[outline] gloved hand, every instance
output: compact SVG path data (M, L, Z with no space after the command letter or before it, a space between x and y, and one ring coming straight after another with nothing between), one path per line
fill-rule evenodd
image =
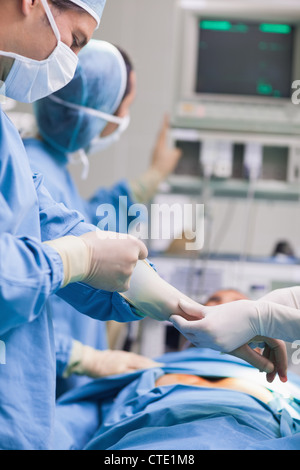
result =
M181 332L188 339L197 347L211 348L223 352L229 352L234 350L240 346L247 343L255 337L261 334L257 328L258 320L258 315L255 306L255 302L248 300L241 300L214 306L191 305L186 302L181 300L179 304L181 309L186 313L195 318L195 321L187 321L178 316L171 316L170 320Z
M69 236L47 242L53 248L59 253L62 259L64 268L64 281L62 287L72 282L76 282L81 281L97 289L120 292L128 290L132 273L138 260L145 259L148 253L147 249L143 242L130 235L113 233L113 232L96 230L98 231L87 233L79 237Z
M179 319L181 325L197 343L205 344L210 347L214 344L216 349L227 352L231 351L244 344L247 343L257 336L262 336L281 340L291 342L300 338L300 311L298 308L300 287L295 288L279 290L269 294L258 301L242 300L212 307L196 306L191 306L185 302L181 302L180 306L184 312L192 316L202 318L202 320L189 323L182 322L179 318L174 319L177 323Z
M224 350L223 346L216 346L214 342L214 338L205 332L201 334L197 328L199 321L191 321L196 314L202 318L204 314L203 309L212 309L215 307L203 307L187 297L165 281L144 261L138 261L131 280L130 289L122 294L128 302L132 304L142 315L146 315L160 321L171 320L178 329L194 344L201 347L210 347L214 349ZM266 339L267 347L263 356L254 351L247 345L244 346L235 351L234 355L243 359L259 369L268 373L267 379L272 381L277 371L281 378L285 380L287 365L286 349L283 343L273 340ZM220 330L220 337L222 340L222 333L226 326L226 322L223 313L223 322L225 325ZM188 321L178 315L185 315ZM261 342L264 340L257 338L257 341Z
M195 306L197 308L198 304L180 292L174 287L161 278L157 272L144 260L137 261L137 263L132 275L129 290L121 294L129 303L135 307L141 316L148 316L159 321L167 321L172 314L184 314L179 306L180 299L184 299Z
M88 245L90 262L89 271L85 277L84 282L98 289L100 288L105 290L121 292L126 291L129 287L131 277L137 262L147 257L148 253L147 249L143 242L133 236L124 234L117 234L110 232L97 230L97 232L91 232L79 237Z
M185 301L180 301L180 306L184 313L199 319L192 321L188 321L177 315L171 316L170 320L179 331L196 346L209 348L233 354L246 360L256 367L267 372L275 372L269 369L270 361L264 363L259 355L248 346L248 342L261 342L263 337L263 341L269 346L263 359L278 358L275 367L283 381L286 376L286 354L281 343L268 340L267 338L276 338L291 341L291 329L287 327L288 333L283 334L286 317L289 316L289 322L297 322L300 335L300 312L295 309L264 301L241 300L211 307L186 303Z
M73 374L84 375L93 378L98 378L125 373L134 372L141 369L147 369L160 366L162 365L150 359L134 353L124 351L106 350L97 350L89 346L84 345L78 341L74 341L73 351L67 368L63 375L64 379Z

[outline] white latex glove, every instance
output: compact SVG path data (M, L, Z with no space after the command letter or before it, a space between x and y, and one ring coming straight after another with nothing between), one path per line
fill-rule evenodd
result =
M120 292L128 290L132 273L138 260L145 259L148 253L147 249L143 242L130 235L97 230L97 231L87 233L79 237L69 236L48 242L47 243L59 253L62 259L64 268L64 281L62 287L72 282L76 282L81 281L97 289Z
M135 307L142 316L148 316L159 321L167 321L172 314L183 314L179 304L180 300L184 299L197 308L198 304L183 294L174 287L161 278L157 272L144 260L139 260L135 267L131 278L129 290L121 294L129 303Z
M274 366L283 381L285 380L287 363L285 349L282 343L272 339L275 338L290 341L292 329L288 327L285 335L282 331L282 325L289 315L288 323L298 322L298 330L300 336L300 319L299 312L295 309L262 300L260 301L241 300L216 306L208 307L200 305L196 306L181 300L180 306L184 313L199 319L192 321L188 321L177 315L171 316L170 320L179 331L193 344L198 347L205 347L233 354L245 360L256 367L269 373L274 372ZM268 345L267 352L263 358L246 344L250 342L261 342L262 340ZM269 366L273 363L273 369Z
M234 350L240 346L247 343L255 337L260 335L258 312L254 302L249 300L240 300L215 306L203 306L199 304L192 306L185 302L181 301L180 306L185 313L198 318L193 321L187 321L178 316L172 316L170 319L175 326L197 347L211 348L224 352L229 352Z
M211 307L190 305L185 302L179 303L183 311L191 316L197 317L199 319L191 322L183 321L177 317L171 317L171 321L178 326L192 339L193 344L209 347L225 352L229 352L242 345L247 343L257 336L270 337L270 338L279 339L289 342L300 339L300 311L296 308L291 307L277 303L268 301L264 299L256 301L246 300L241 300Z
M296 286L295 287L278 289L271 292L258 300L262 301L267 301L276 303L290 307L300 309L300 287Z
M216 322L210 325L208 312L212 312L215 307L203 307L187 297L165 281L143 260L138 262L134 270L131 281L130 289L122 294L140 313L162 321L170 319L178 330L195 345L201 347L208 347L225 351L231 351L236 348L226 350L226 341L236 340L235 334L240 339L243 333L244 323L240 324L240 329L232 334L232 329L228 328L228 321L226 321L226 304L223 305ZM247 345L241 347L232 354L245 360L260 370L267 372L269 381L273 380L277 372L283 381L286 381L287 358L286 349L284 344L275 340L264 340L267 345L263 357ZM196 316L201 318L207 314L207 318L203 320L191 321ZM241 318L240 312L241 306L237 306L235 315ZM251 340L257 333L251 331L251 322L249 322ZM244 301L249 302L254 316L256 311L251 301ZM263 338L257 338L257 342L262 342ZM188 321L181 316L187 316ZM234 301L231 305L239 303ZM233 309L229 308L232 314ZM246 328L246 333L250 332Z
M110 350L97 350L89 346L84 345L78 341L74 341L73 349L69 364L63 376L66 378L73 374L84 375L93 378L97 378L132 372L143 369L147 369L160 366L162 365L150 359L131 352Z

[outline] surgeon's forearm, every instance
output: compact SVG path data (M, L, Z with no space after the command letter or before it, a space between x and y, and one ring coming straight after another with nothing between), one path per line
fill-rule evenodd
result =
M300 313L299 309L273 302L263 300L255 301L255 304L258 315L258 327L259 335L276 339L280 339L287 342L291 342L300 339Z
M50 295L54 294L60 287L63 277L63 267L59 255L50 248L43 245L35 238L20 238L9 233L0 233L0 337L10 330L35 320L40 314Z
M263 301L267 301L276 303L290 307L300 309L300 286L294 286L296 287L278 289L273 291L269 293L259 300Z
M179 308L179 303L181 299L187 300L190 304L193 303L198 304L161 278L158 274L145 260L138 262L131 278L130 285L130 289L126 292L120 294L143 315L141 316L148 316L160 321L169 320L169 317L174 314L180 315L184 315L183 311Z
M124 322L139 321L141 318L131 306L119 293L100 290L95 290L94 288L79 282L77 283L68 284L65 288L58 291L56 295L72 306L81 313L100 321L106 321L113 320L120 323Z
M88 270L89 260L89 256L88 247L80 237L68 236L57 239L45 242L45 244L50 246L57 251L61 258L64 270L64 277L62 287L64 287L70 283L81 281L84 279Z
M294 287L274 290L266 295L257 302L259 317L261 319L262 329L262 333L266 332L266 336L291 342L300 338L300 289L299 285Z

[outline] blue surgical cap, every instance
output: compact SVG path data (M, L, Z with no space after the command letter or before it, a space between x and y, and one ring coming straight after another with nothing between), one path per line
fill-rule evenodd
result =
M71 0L71 1L84 9L94 17L97 22L98 27L99 26L103 11L105 6L106 0Z
M93 139L101 133L108 121L85 112L84 108L89 108L112 115L116 112L122 101L127 86L127 72L125 62L119 50L111 44L104 41L92 40L82 50L79 54L79 61L74 78L67 86L51 95L36 102L33 107L35 114L40 135L51 146L64 153L71 153L88 147ZM80 109L69 108L67 103L79 105ZM59 102L53 100L59 98Z

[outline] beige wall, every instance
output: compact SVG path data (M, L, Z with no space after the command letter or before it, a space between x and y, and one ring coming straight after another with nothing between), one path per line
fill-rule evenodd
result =
M99 183L110 184L123 177L130 178L136 176L148 166L154 140L164 113L171 109L172 67L174 10L175 0L108 0L100 28L96 34L96 38L108 40L123 47L130 54L135 65L138 78L138 95L132 111L132 121L130 127L119 143L92 161L91 177L87 183L81 184L81 192L87 196ZM288 239L298 251L300 236L300 203L282 203L262 202L253 206L248 243L248 251L255 255L269 255L276 241L281 238ZM227 253L243 250L243 228L245 224L245 201L219 201L212 204L213 227L212 243L214 249ZM231 212L228 208L229 203L234 210L234 215L230 217Z
M100 28L94 36L98 39L104 39L122 47L129 53L134 63L138 78L138 94L132 110L131 125L119 142L98 156L92 157L89 181L83 182L79 177L79 167L71 168L83 196L89 196L100 185L107 186L122 178L131 178L138 175L147 168L155 138L164 114L170 110L172 81L173 25L174 7L177 0L108 0ZM300 236L300 203L285 204L281 203L264 202L255 205L253 209L249 237L249 253L257 255L268 255L279 238L287 238L298 251ZM242 235L245 222L245 202L238 200L230 203L233 210L228 210L228 201L220 201L212 203L213 229L213 248L228 253L242 249Z
M91 176L88 183L80 184L81 190L84 195L88 195L100 183L107 185L123 177L129 178L134 177L146 169L149 162L153 144L164 114L169 109L170 91L170 83L172 76L171 64L172 40L172 13L175 0L108 0L100 28L94 36L98 39L104 39L120 46L128 52L134 63L138 79L138 86L137 97L131 113L131 125L122 138L120 142L93 159L91 163Z

